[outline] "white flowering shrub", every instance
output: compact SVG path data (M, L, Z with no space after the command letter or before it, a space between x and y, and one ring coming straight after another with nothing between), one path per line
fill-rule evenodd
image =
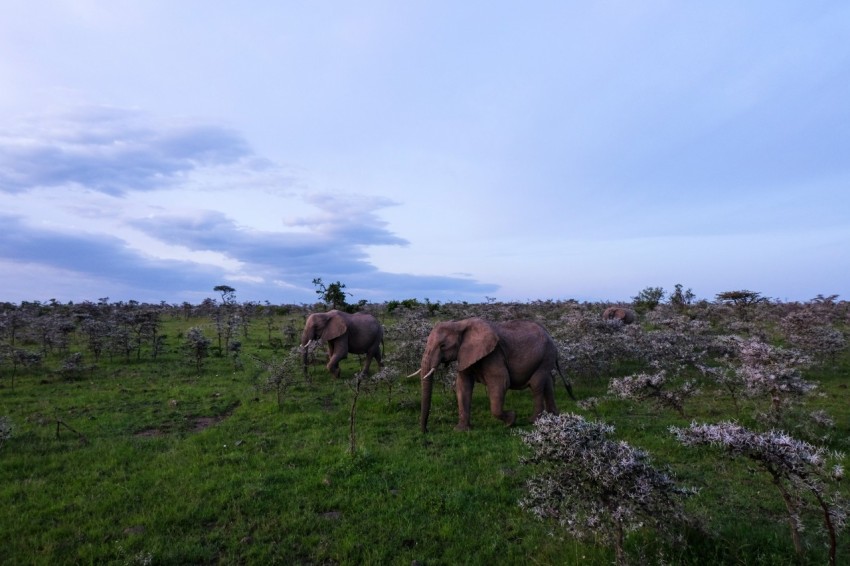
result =
M612 379L609 383L608 394L617 398L641 402L652 401L657 407L673 409L681 416L685 418L685 402L690 398L698 394L699 390L694 380L686 380L675 386L667 376L667 371L662 369L654 373L641 373L621 378Z
M256 355L250 356L254 362L266 376L266 380L258 387L262 392L272 391L276 393L278 408L282 408L287 389L297 381L303 370L302 361L303 353L298 346L292 348L281 358L273 357L268 361Z
M816 388L816 384L805 380L802 375L802 370L811 366L811 359L798 351L772 346L757 339L749 339L738 342L738 365L735 370L744 385L746 395L750 397L770 398L770 410L760 415L761 419L774 424L780 423L794 404Z
M645 363L651 364L656 367L671 368L677 368L681 366L695 366L703 361L709 348L709 339L687 326L683 328L670 328L643 333L640 354Z
M736 416L740 416L742 400L745 396L746 384L743 377L735 370L730 361L728 356L724 356L722 365L698 365L698 369L703 377L708 379L719 387L718 391L729 396L732 401Z
M813 310L826 320L833 323L837 323L843 320L847 320L848 315L850 315L850 304L846 301L837 301L839 295L835 294L826 296L820 294L807 303L807 307Z
M557 321L549 324L548 328L559 350L559 362L563 370L570 375L588 378L598 378L612 373L618 364L640 358L640 336L643 332L639 325L625 325L603 321L599 313L589 310L571 309Z
M82 352L74 352L65 358L59 370L59 372L65 380L75 380L81 378L84 372L92 370L93 366L86 365L84 362L84 358Z
M517 432L532 453L519 461L534 470L526 485L527 493L519 505L539 518L555 520L570 534L580 539L595 540L599 537L614 546L618 564L626 562L624 543L626 534L644 527L653 527L664 536L674 536L680 522L686 520L681 503L694 490L679 488L669 473L652 466L649 454L622 441L611 440L614 426L586 420L575 414L554 415L545 413L536 422L532 430Z
M212 341L204 333L200 327L193 327L187 330L182 347L187 359L194 365L197 372L200 376L203 368L204 360L209 357Z
M733 402L736 416L740 418L745 399L754 404L756 420L773 427L782 426L810 440L815 439L826 440L835 423L824 410L807 411L804 402L818 385L804 379L801 372L811 364L811 359L797 351L774 347L754 338L747 339L736 336L721 336L716 339L712 354L714 363L697 366L703 376L719 386L719 390L729 396Z
M822 362L828 361L834 364L839 353L846 349L847 341L843 333L832 325L829 319L820 309L810 307L793 312L782 319L780 325L782 331L785 338L791 345Z
M576 403L578 407L584 410L593 413L598 419L599 415L599 398L595 397L590 397L580 400Z
M821 513L823 525L829 541L830 564L836 564L837 535L847 524L848 503L840 495L834 483L843 478L844 470L841 462L843 455L839 453L829 453L824 449L796 439L781 431L772 430L765 433L754 432L732 422L723 422L718 424L701 424L693 423L687 428L670 427L671 432L684 446L698 446L707 445L721 448L731 458L743 457L757 464L761 470L769 474L785 503L792 538L797 555L802 557L804 546L802 540L803 522L802 515L806 507L813 505Z
M387 326L385 333L385 342L394 344L392 350L386 351L383 360L383 367L371 378L375 383L386 388L388 402L391 401L394 390L401 382L402 378L419 368L424 351L428 336L433 326L420 311L405 310L394 324Z

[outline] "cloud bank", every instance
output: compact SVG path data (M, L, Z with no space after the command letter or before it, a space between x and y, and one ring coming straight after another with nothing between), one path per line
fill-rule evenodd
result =
M143 113L113 108L82 108L19 123L0 138L0 196L6 205L0 219L5 229L0 241L0 262L33 280L53 274L78 285L57 290L57 300L88 300L106 295L115 299L171 302L196 301L213 294L213 286L225 283L236 288L239 299L297 303L315 301L312 278L344 282L354 298L374 301L430 295L433 300L466 298L477 301L498 287L463 277L385 273L370 263L367 248L375 246L407 246L407 240L389 230L379 211L398 204L384 197L343 193L318 192L299 185L292 175L254 153L238 132L211 124L171 122L165 127ZM249 226L253 216L270 215L269 210L280 210L277 226L268 230ZM16 300L47 299L43 297L18 296Z

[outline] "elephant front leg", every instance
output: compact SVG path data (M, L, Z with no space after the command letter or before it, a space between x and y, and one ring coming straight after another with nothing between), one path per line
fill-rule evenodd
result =
M459 372L457 377L455 386L458 404L458 423L454 430L463 431L467 431L471 429L470 420L470 416L472 392L474 384L472 377L464 372Z

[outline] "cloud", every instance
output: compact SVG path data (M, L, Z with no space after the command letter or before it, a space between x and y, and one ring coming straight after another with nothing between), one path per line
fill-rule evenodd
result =
M0 260L19 269L65 273L86 284L75 292L77 299L108 295L118 289L137 293L140 300L162 300L175 295L210 288L209 281L216 281L225 276L223 270L194 262L158 259L146 256L132 249L122 239L101 234L71 234L57 230L32 227L22 217L0 214L0 222L4 227L4 234L0 241ZM35 282L33 290L54 287L50 281ZM80 296L88 291L89 296Z
M398 204L390 199L360 195L351 195L324 193L306 195L305 201L319 209L322 214L286 221L291 226L310 226L314 231L331 239L363 245L408 245L408 241L386 230L387 223L376 214L377 210Z
M114 108L85 107L72 109L57 115L46 115L12 126L0 139L0 192L24 192L32 188L77 185L112 195L120 195L130 191L148 191L167 187L197 168L231 163L252 158L252 152L240 135L228 129L207 124L181 123L162 126L151 124L150 118L142 113Z
M371 261L367 249L376 246L407 246L410 242L391 231L380 210L401 204L386 197L314 190L253 152L240 134L215 125L191 122L162 124L144 113L118 109L88 107L45 116L20 123L0 137L0 218L5 231L0 237L0 263L30 282L26 289L53 297L62 292L72 300L109 296L148 301L196 300L208 296L213 286L229 282L240 290L240 299L306 303L315 299L312 278L344 282L356 297L378 301L398 297L429 297L434 300L475 299L498 288L466 277L415 275L381 271ZM64 282L60 287L50 282L57 277Z

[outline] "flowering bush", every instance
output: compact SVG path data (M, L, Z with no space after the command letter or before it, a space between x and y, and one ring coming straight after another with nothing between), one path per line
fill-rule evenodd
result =
M212 341L204 335L203 330L199 327L191 327L186 333L183 345L183 349L188 360L193 363L198 374L202 372L204 360L209 356Z
M387 389L388 401L391 400L394 389L404 375L407 375L419 368L427 339L432 327L421 312L406 310L396 323L386 328L386 340L395 344L394 349L384 355L383 366L372 378L375 383L384 385Z
M520 502L521 507L543 519L554 519L572 535L584 539L593 539L601 535L607 542L614 545L618 564L625 563L624 541L626 533L650 525L663 535L673 535L676 524L685 518L681 504L684 497L692 494L693 490L679 488L668 472L652 467L649 454L644 451L610 439L615 427L602 423L589 421L575 414L554 415L545 413L536 422L532 430L519 432L523 442L531 449L531 455L521 459L521 463L533 467L536 473L526 482L527 494Z
M835 363L837 355L847 347L847 342L844 334L832 325L823 313L813 308L805 308L790 314L783 318L780 325L785 338L791 344L802 351L819 360L824 361L828 359L831 363Z
M694 380L686 380L679 387L671 386L667 378L667 370L660 370L653 374L642 373L617 379L612 379L609 384L608 394L623 399L635 400L640 402L648 400L654 401L659 407L671 408L675 410L683 417L685 416L684 405L685 401L700 392Z
M723 448L730 457L744 457L756 463L771 476L772 481L779 491L785 503L794 546L798 556L804 555L801 534L803 527L801 514L804 509L806 495L810 496L822 512L824 526L830 541L830 564L835 564L837 533L846 526L848 505L839 495L837 489L830 489L830 484L843 478L842 454L836 453L829 454L826 450L793 438L784 432L772 430L765 433L756 433L730 421L717 424L691 424L687 430L671 426L670 430L684 446L712 445Z
M297 377L302 373L302 351L297 347L292 347L286 355L280 359L274 357L270 360L266 360L256 355L251 356L256 365L267 375L265 383L258 388L262 391L276 391L278 408L282 408L286 390L295 382Z
M771 401L771 411L760 416L768 422L779 423L795 401L803 397L816 388L816 384L803 379L801 370L811 365L811 359L796 351L772 346L757 339L739 340L738 347L738 357L740 364L735 370L744 385L746 394L751 397L769 397Z
M571 309L557 321L548 327L558 348L561 367L567 374L591 378L595 378L611 373L619 363L639 357L638 338L643 331L636 325L625 326L618 323L607 323L600 318L599 313L588 310Z

